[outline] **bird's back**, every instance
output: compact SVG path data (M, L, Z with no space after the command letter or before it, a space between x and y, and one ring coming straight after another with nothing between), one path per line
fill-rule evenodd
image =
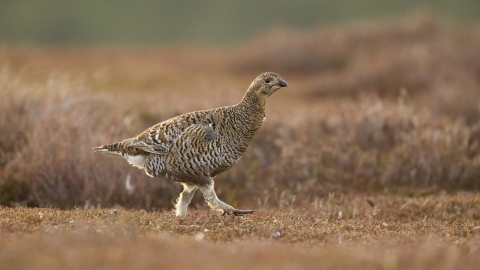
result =
M242 114L235 105L211 110L194 112L174 118L167 124L163 128L166 139L170 141L170 147L168 153L164 158L166 166L160 176L174 179L188 179L192 181L201 180L207 177L213 177L224 171L228 170L232 166L239 160L247 148L254 134L259 127L254 130L250 127L246 127ZM155 157L161 160L162 157ZM152 165L156 165L155 161Z

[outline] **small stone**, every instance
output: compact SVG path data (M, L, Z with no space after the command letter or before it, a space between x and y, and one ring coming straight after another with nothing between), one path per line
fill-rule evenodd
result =
M201 241L205 238L205 234L201 232L198 233L194 235L194 239L197 241Z
M279 239L281 237L281 233L277 231L274 235L273 237L276 239Z
M119 210L118 209L115 209L111 210L110 214L111 214L116 216L120 214Z

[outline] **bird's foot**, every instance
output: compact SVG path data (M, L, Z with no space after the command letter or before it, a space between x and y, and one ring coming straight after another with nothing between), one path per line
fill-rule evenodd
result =
M213 189L213 180L211 180L212 184L208 185L205 186L200 188L203 194L205 199L212 210L218 211L222 213L222 215L229 215L242 216L256 212L255 210L242 210L236 209L218 199Z
M247 210L231 209L225 210L224 208L222 216L223 215L228 215L243 216L248 214L252 214L257 211L255 210Z

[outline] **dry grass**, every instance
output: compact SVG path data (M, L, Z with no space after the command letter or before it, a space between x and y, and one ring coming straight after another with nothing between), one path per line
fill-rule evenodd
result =
M0 208L0 265L8 265L9 269L160 268L228 268L291 269L295 263L304 268L327 268L421 269L474 269L479 263L480 204L477 192L480 186L480 91L480 34L478 30L444 24L431 17L412 17L404 20L381 24L312 30L306 33L279 30L243 46L226 51L179 49L38 48L2 46L0 50L1 75L0 82L0 204L9 207L27 206L43 208ZM240 162L229 171L216 178L216 190L221 199L240 208L257 208L261 212L244 218L221 217L209 212L199 193L193 200L191 216L177 220L169 211L180 189L178 184L148 177L119 158L92 153L91 147L134 136L151 125L183 112L233 104L239 101L248 85L258 73L269 70L276 71L291 85L271 97L267 105L267 120ZM135 190L130 193L125 187L127 177ZM114 213L105 208L121 209Z
M360 269L423 269L427 268L444 269L474 269L480 262L480 196L470 193L459 193L455 195L443 194L418 198L407 198L400 196L330 196L326 199L318 199L306 209L293 208L289 207L263 210L256 214L244 217L225 217L203 211L195 211L188 216L178 219L170 212L152 212L109 209L85 210L77 209L67 211L49 208L0 208L0 264L10 269L90 269L94 268L123 269L222 269L226 267L233 269L244 269L249 266L258 269L335 269L354 266Z

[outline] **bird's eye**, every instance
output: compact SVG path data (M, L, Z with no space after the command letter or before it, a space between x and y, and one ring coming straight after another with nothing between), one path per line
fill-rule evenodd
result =
M265 79L265 83L270 83L272 81L269 79Z

